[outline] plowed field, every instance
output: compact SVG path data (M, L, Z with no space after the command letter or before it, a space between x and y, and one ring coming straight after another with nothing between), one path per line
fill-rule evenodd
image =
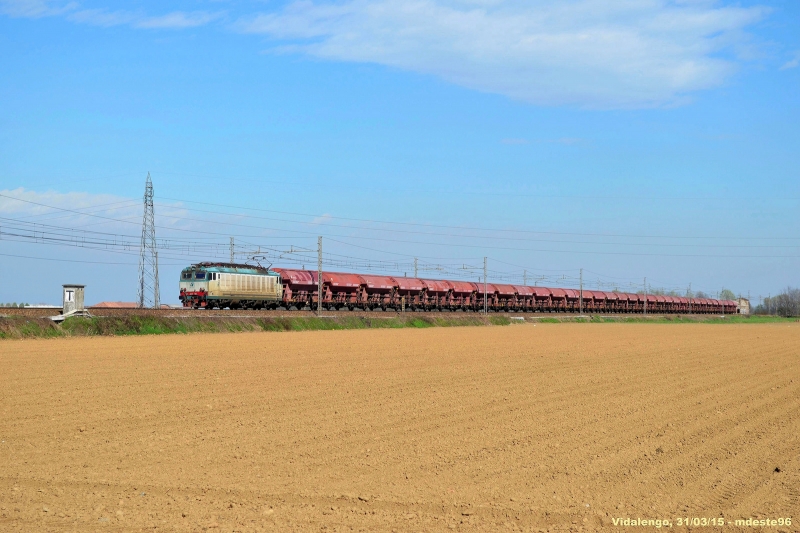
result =
M499 531L504 530L655 531L656 527L615 527L613 519L666 519L678 528L678 518L723 519L726 525L701 530L763 531L735 525L735 519L795 519L793 525L768 527L764 531L800 531L800 329L797 325L744 325L543 324L499 327L189 335L0 342L0 531Z

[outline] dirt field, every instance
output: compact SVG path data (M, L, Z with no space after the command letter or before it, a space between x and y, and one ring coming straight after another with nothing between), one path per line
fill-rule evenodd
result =
M800 325L744 325L542 324L501 327L223 334L10 341L0 343L0 531L505 531L656 531L656 527L614 527L613 518L668 519L679 531L678 518L720 518L731 524L700 531L800 531ZM735 527L734 519L791 517L793 526Z

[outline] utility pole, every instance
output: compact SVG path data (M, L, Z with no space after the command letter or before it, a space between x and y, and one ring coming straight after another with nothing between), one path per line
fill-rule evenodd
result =
M488 314L488 310L487 287L487 257L484 257L484 269L483 267L484 273L484 314Z
M414 259L414 277L417 278L418 276L418 261L416 257Z
M723 318L725 316L724 303L722 299L722 291L725 289L723 288L720 292L720 303L722 310L722 314Z
M318 236L318 294L317 311L318 315L321 315L322 307L322 298L323 296L322 291L323 287L322 266L322 236Z
M523 277L524 285L527 286L527 270L524 270Z
M579 307L579 313L582 317L583 313L583 296L582 291L583 287L582 268L580 270L580 284Z
M689 309L689 314L691 314L692 310L692 298L691 287L691 283L689 283L689 286L687 292L688 301Z
M644 315L646 315L647 311L647 289L646 276L644 279Z
M140 249L139 268L138 307L143 308L148 304L157 309L160 307L160 298L158 264L154 217L154 196L151 178L148 171L145 188L143 220ZM147 289L152 289L153 296L152 301L147 297Z
M230 237L230 263L234 264L234 247L235 249L234 241L234 237Z

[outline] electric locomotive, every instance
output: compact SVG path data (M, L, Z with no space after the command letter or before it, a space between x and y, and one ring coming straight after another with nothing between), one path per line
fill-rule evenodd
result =
M180 274L180 300L184 307L213 309L211 308L273 308L282 300L283 290L280 274L267 268L243 264L202 262L186 268Z

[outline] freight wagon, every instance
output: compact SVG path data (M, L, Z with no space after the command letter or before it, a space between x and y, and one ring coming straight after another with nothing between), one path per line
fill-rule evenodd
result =
M322 309L329 310L481 311L484 307L484 297L489 311L522 312L555 312L578 313L581 307L581 292L575 289L536 287L521 285L483 283L332 272L322 272ZM222 263L199 263L182 270L180 284L180 299L184 307L200 308L287 309L316 308L320 297L317 271L279 268L269 269L249 265ZM582 296L583 311L587 313L644 313L665 314L682 313L705 314L736 314L738 309L735 301L584 290Z

